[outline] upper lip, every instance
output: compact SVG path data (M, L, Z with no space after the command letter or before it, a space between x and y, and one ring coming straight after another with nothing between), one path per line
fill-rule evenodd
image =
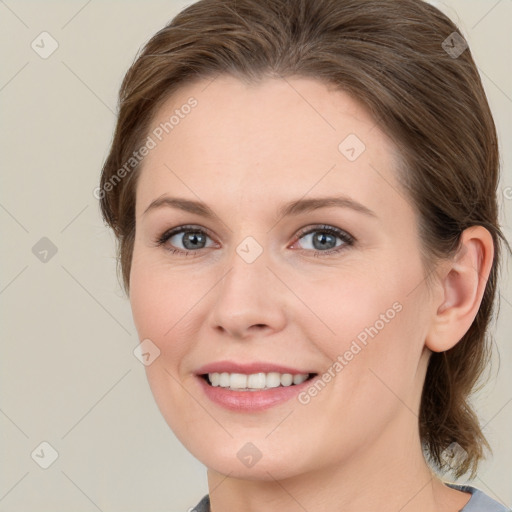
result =
M298 374L306 374L313 373L308 370L304 371L299 369L269 362L238 363L233 361L217 361L201 366L196 372L197 375L203 375L209 373L221 373L225 372L230 373L251 374L276 372L284 374L285 372L293 375Z

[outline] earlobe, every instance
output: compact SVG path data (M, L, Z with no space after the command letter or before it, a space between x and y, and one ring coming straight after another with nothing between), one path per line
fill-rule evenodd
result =
M494 254L494 246L492 237L489 231L482 226L472 226L462 233L459 249L451 261L447 262L440 279L442 301L433 307L434 312L431 325L424 344L433 352L441 352L451 349L468 331L478 312L492 266Z

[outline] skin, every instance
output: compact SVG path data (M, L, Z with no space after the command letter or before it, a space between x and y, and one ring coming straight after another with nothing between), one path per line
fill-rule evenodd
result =
M426 284L415 210L396 180L396 147L361 105L346 94L310 78L267 79L251 86L229 76L190 83L169 98L154 118L152 127L168 119L192 95L199 103L145 158L136 191L136 234L130 279L130 297L134 319L141 340L148 338L160 349L160 356L146 368L149 384L164 418L185 447L207 467L212 512L246 511L333 511L459 511L471 496L446 487L431 471L423 459L418 431L418 411L430 350L443 351L454 345L470 327L479 307L492 260L493 248L490 233L480 226L464 231L460 254L440 264L432 286ZM253 413L228 411L205 397L194 374L200 366L217 360L269 361L323 374L365 328L372 325L398 301L402 310L306 405L294 399L267 410ZM337 194L346 196L375 212L371 216L347 207L330 207L282 218L276 212L285 201ZM338 253L315 257L312 236L298 236L299 230L323 224L339 228L357 239ZM207 242L187 256L169 252L173 248L185 250L182 232L158 247L155 242L166 230L186 224L208 231ZM211 219L166 206L146 210L150 204L165 194L207 203L217 216ZM337 147L350 134L355 134L367 147L355 161L349 161ZM235 250L248 235L254 238L264 251L253 263L246 263ZM261 459L250 468L241 463L236 454L249 441L261 451Z

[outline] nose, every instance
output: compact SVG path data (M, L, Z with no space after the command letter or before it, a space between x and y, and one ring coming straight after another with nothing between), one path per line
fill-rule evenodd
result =
M238 340L243 340L258 335L268 335L284 329L286 322L286 301L291 299L286 295L286 289L269 266L269 260L264 251L255 261L249 262L235 252L229 262L227 271L219 284L215 287L216 293L212 310L210 316L210 324L212 328L223 334Z

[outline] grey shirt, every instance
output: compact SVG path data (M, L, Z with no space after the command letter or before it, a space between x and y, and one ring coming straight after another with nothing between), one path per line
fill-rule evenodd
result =
M469 501L466 505L460 512L511 512L512 509L509 509L491 498L483 492L473 487L451 484L446 484L451 487L466 492L471 493L471 497ZM199 503L193 508L191 512L210 512L210 506L209 495L205 495Z
M470 486L450 484L446 484L451 487L462 491L471 493L471 497L469 501L466 505L460 512L510 512L511 510L493 499L483 492L482 491Z

